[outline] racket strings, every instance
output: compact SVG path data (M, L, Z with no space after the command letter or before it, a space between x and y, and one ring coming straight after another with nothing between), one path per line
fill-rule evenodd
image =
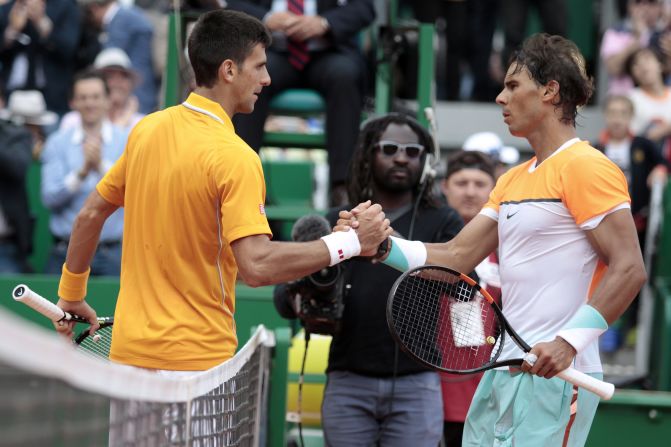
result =
M444 370L463 371L479 369L494 361L501 347L499 341L501 330L497 316L479 290L448 271L437 269L422 269L418 275L409 275L398 286L391 305L391 314L395 330L402 344L417 357L424 362Z
M95 336L87 335L87 332L81 333L76 342L81 351L90 355L101 358L108 359L111 343L113 325L103 325L95 334Z

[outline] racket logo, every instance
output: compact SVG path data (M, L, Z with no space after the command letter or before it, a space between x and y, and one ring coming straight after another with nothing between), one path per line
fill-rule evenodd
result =
M13 293L15 298L21 297L24 295L25 291L25 287L21 286L19 286L15 288Z

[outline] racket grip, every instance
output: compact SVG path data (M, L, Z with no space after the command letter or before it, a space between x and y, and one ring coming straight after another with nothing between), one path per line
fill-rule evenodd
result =
M605 400L610 400L614 393L615 388L613 384L595 378L577 370L571 367L557 374L558 377L577 386L593 393Z
M23 284L19 284L13 290L12 295L15 300L23 303L55 322L65 319L70 319L70 315L61 309L53 303L30 289L29 287Z

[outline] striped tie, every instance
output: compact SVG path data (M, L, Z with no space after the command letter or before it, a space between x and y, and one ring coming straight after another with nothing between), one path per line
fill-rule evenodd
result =
M307 47L307 43L305 41L301 42L290 39L288 40L289 62L298 70L302 70L309 61L310 57ZM304 11L304 0L288 0L288 8L291 13L298 15L303 15Z

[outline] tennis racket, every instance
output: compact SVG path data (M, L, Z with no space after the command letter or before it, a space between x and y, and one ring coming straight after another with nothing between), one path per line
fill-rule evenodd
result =
M45 316L54 322L67 321L73 321L88 324L88 320L76 315L66 312L50 301L35 292L25 285L22 284L17 286L13 289L12 295L15 300L23 303ZM97 357L108 359L114 321L114 317L100 317L97 319L100 327L95 333L95 335L90 335L88 328L82 331L74 338L74 342L80 349Z
M433 369L450 373L465 374L482 371L502 366L520 366L525 359L531 364L536 361L532 353L524 358L497 361L503 347L506 334L526 353L532 349L510 326L494 299L471 278L466 275L442 266L426 265L406 272L397 279L390 292L387 307L387 322L392 335L406 353L421 363ZM594 393L606 400L611 399L615 387L570 367L556 375L564 380Z

